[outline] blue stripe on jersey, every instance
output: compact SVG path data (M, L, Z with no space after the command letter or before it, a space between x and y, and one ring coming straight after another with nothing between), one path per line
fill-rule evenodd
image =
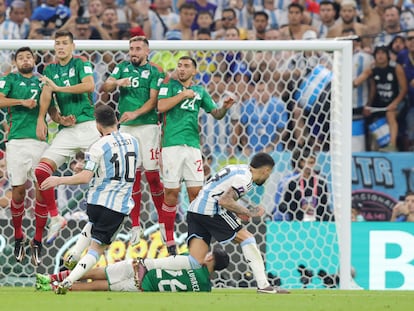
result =
M225 183L230 179L235 177L237 175L244 175L244 174L246 170L241 168L236 168L238 169L230 170L230 173L213 181L207 183L204 187L201 192L202 196L198 202L199 203L196 211L193 211L200 214L205 214L206 209L207 207L209 196L210 196L212 191L216 188L220 189L220 186ZM215 214L218 214L220 209L218 204L217 199L215 204L216 208ZM217 193L217 195L220 195L224 193L224 192L220 193Z
M117 203L115 201L120 190L122 188L127 184L125 177L127 173L126 170L127 166L126 161L127 160L126 155L128 151L127 149L127 145L122 143L124 139L120 132L117 132L112 134L115 140L119 145L119 151L120 153L118 157L119 163L119 174L121 179L117 186L112 189L107 201L108 205L105 206L113 206ZM122 204L120 212L124 214L128 214L129 212L128 201L129 197L124 196L122 200Z
M363 86L359 86L356 91L357 91L357 101L355 109L356 108L360 108L364 106L365 105L364 100L364 88ZM359 55L358 57L357 64L358 64L357 69L357 75L355 76L359 76L363 71L364 67L364 59L363 55Z
M100 195L105 189L109 183L107 178L104 178L101 184L97 186L95 191L92 196L91 203L96 205L99 200ZM105 167L104 169L106 173L106 176L113 176L113 165L107 162L107 160L105 156L107 153L111 148L110 144L106 143L102 147L105 163Z

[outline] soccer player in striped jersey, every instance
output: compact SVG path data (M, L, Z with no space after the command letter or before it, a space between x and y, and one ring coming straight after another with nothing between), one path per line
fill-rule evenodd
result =
M90 228L90 243L87 254L82 258L68 277L57 287L56 294L63 294L90 269L95 265L104 251L111 243L127 218L134 205L131 197L136 168L141 164L138 141L129 134L119 132L117 128L118 123L113 109L109 106L103 105L97 107L95 112L97 128L102 138L95 142L85 154L85 164L82 172L74 175L61 177L51 176L42 183L42 190L50 189L61 184L83 184L91 181L95 177L87 196L87 212L90 222L85 226Z
M187 241L190 256L172 256L155 260L145 259L144 263L148 269L162 268L178 270L183 269L198 269L209 250L209 246L213 237L219 242L224 244L233 240L241 246L242 252L256 279L259 293L289 293L286 290L271 286L267 279L263 260L253 235L242 226L240 219L247 220L251 217L258 217L264 215L264 209L261 205L253 207L248 202L246 207L237 202L251 190L253 182L260 187L269 177L275 164L271 156L265 153L257 153L252 158L249 165L228 165L215 174L203 187L196 198L191 202L187 213L188 235Z
M165 76L161 68L153 64L148 61L149 49L149 44L147 39L142 36L135 36L129 40L129 60L122 62L115 67L112 73L103 86L104 91L111 92L115 90L119 87L120 93L119 103L120 119L121 126L120 131L133 135L139 142L143 167L138 169L136 173L134 187L132 195L135 205L130 215L132 224L130 244L134 246L139 243L142 233L140 226L141 188L141 180L142 170L144 170L146 179L150 187L151 195L159 217L162 222L162 216L161 212L164 194L159 172L160 134L158 122L158 117L156 109L158 97L158 93Z
M71 291L114 291L135 292L139 291L150 292L183 292L187 291L198 292L211 292L211 273L226 268L229 263L229 256L222 248L215 248L213 251L208 253L203 260L202 267L198 269L185 269L177 271L173 270L159 269L147 270L143 264L141 259L129 259L114 263L104 267L95 268L91 270L82 277L82 280L92 280L88 282L77 282L72 285ZM60 279L70 274L69 269L56 274L50 275L36 274L36 289L42 291L50 291Z
M92 100L92 93L94 89L94 84L92 66L89 61L73 56L75 48L72 32L64 31L56 31L54 48L57 62L48 65L44 70L42 80L45 84L41 93L39 114L36 132L39 139L45 140L47 135L47 125L44 119L50 107L55 113L55 118L59 124L59 131L49 148L45 151L35 172L40 187L46 178L52 175L54 171L80 150L86 150L91 144L99 139L99 133L96 128L94 117L94 106ZM60 229L64 227L66 223L65 219L58 214L55 197L54 188L46 190L41 190L41 200L37 203L43 206L42 214L46 222L48 211L51 217L46 243L51 243L56 237ZM41 241L42 235L34 237L34 252L38 254L38 260L40 264Z
M35 182L34 171L43 153L49 145L45 142L41 141L36 137L36 127L39 110L38 103L42 89L40 78L33 73L35 62L33 51L28 47L23 47L16 50L14 58L18 72L10 73L0 79L0 108L7 107L7 119L9 126L6 159L7 157L7 169L12 188L11 213L14 230L15 248L14 252L16 261L20 262L24 259L26 251L25 250L26 238L22 228L22 223L25 207L26 183L29 178ZM35 236L42 236L44 228L46 224L39 210L43 207L36 203L35 208L35 218L36 222ZM37 265L36 261L32 262Z
M158 110L162 115L162 169L164 186L163 221L159 221L163 238L166 243L169 255L176 255L176 247L174 239L174 226L179 194L181 187L181 182L185 181L190 202L194 200L201 188L204 181L203 162L200 147L200 140L198 116L201 108L218 120L223 118L235 101L230 97L224 98L222 107L218 108L203 86L193 84L193 79L197 71L197 65L195 60L188 56L184 56L179 59L177 67L177 80L171 79L161 87L158 98Z

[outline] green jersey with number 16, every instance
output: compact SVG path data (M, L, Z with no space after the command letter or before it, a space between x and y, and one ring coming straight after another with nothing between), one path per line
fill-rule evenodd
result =
M68 64L63 66L57 63L49 64L44 70L44 75L49 78L58 86L64 87L65 86L73 86L81 83L83 78L89 76L93 76L93 72L91 63L79 57L72 57ZM56 92L55 95L55 99L62 115L65 116L74 115L76 119L76 123L80 123L88 121L95 120L94 115L94 107L92 99L92 93L86 93L76 94L72 93Z
M142 107L147 102L150 97L150 93L151 89L158 91L165 77L165 75L160 67L150 63L140 66L135 66L128 60L117 65L110 76L116 79L130 78L131 85L127 87L120 87L119 110L121 115L126 112L130 111L134 111ZM158 124L158 116L155 108L147 113L136 118L137 119L122 123L124 125L133 125L154 124Z
M37 76L32 76L31 78L27 78L18 73L11 73L6 76L0 78L0 92L4 94L6 98L21 99L34 99L38 105L32 109L20 105L8 107L7 121L10 129L7 140L28 138L37 139L36 134L36 128L39 109L39 101L41 90L41 82Z
M208 113L217 108L216 104L212 99L203 86L195 85L188 87L196 93L196 97L185 99L163 114L162 119L162 147L165 147L181 145L187 145L196 148L200 148L199 126L198 117L200 109L201 107ZM180 93L184 90L184 86L177 80L171 79L168 84L163 84L161 87L158 98L160 99L173 97Z

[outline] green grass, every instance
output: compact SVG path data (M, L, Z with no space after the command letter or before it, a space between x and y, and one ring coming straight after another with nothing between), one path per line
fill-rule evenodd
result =
M35 311L39 310L46 311L93 311L97 310L112 311L128 311L132 310L145 311L183 311L187 310L198 311L211 311L215 310L236 311L248 310L253 311L275 311L340 310L349 311L412 310L414 302L414 292L406 291L351 291L329 290L293 290L290 295L276 295L256 294L255 290L248 289L226 290L215 290L211 293L132 293L110 292L70 292L65 296L56 295L52 292L37 292L33 289L26 288L0 287L0 310L27 311Z

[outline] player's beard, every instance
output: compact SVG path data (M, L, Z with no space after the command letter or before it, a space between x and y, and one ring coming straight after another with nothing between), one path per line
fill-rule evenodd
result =
M23 67L19 68L19 72L23 74L28 74L32 72L33 72L34 67L32 66L30 67Z
M138 67L141 66L142 61L140 61L142 60L138 58L134 58L136 59L135 62L132 58L131 61L131 62L134 66Z

